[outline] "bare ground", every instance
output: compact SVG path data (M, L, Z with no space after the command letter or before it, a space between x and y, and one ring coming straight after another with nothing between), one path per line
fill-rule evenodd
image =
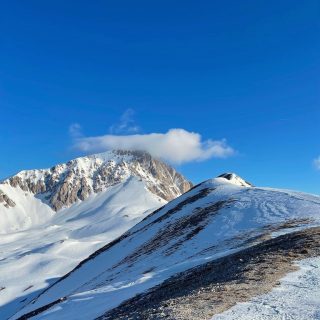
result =
M180 320L200 320L209 319L215 314L220 313L239 302L247 301L252 297L266 293L279 284L279 279L289 272L297 270L294 262L308 257L320 255L320 227L316 227L283 235L273 239L269 239L261 243L236 253L205 264L174 276L158 286L125 302L101 316L98 320L155 320L159 319Z

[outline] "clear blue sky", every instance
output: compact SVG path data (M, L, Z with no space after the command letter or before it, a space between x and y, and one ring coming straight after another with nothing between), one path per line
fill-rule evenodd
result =
M320 194L320 173L311 162L320 155L319 129L320 123L320 1L313 0L169 1L165 0L157 1L12 1L2 2L0 17L0 148L0 178L4 177L23 169L47 167L76 156L68 130L72 123L80 124L86 137L106 134L128 108L134 110L134 118L142 133L165 132L171 128L179 128L200 133L204 140L225 138L238 154L226 159L212 159L202 162L192 162L177 167L187 176L197 182L227 171L233 171L258 185L292 188Z

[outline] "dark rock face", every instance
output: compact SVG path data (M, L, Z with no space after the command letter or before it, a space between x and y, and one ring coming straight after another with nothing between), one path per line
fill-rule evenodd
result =
M227 180L232 181L239 185L246 187L251 187L255 186L251 183L247 181L242 179L242 178L233 173L224 173L220 175L219 174L218 178L225 178Z
M98 193L109 187L122 182L130 176L134 176L144 181L149 190L164 200L169 201L189 190L193 185L170 166L157 159L154 159L150 154L140 151L130 151L118 150L107 152L102 154L89 156L72 160L65 164L61 164L45 170L37 170L23 171L12 177L2 182L11 186L36 195L40 195L55 211L68 207L77 201L86 199L93 193ZM14 206L14 201L4 200L4 194L0 200L7 206Z
M12 200L5 194L0 190L0 203L2 203L6 208L13 207L16 205L14 201Z
M24 191L28 191L28 187L27 183L23 181L20 177L16 176L9 178L9 182L12 187L19 187Z
M247 301L252 297L266 293L279 284L279 279L289 272L295 271L297 268L294 264L297 260L320 255L320 228L316 227L280 236L227 256L180 273L170 278L161 284L124 302L120 305L101 316L97 320L123 320L127 319L146 320L162 319L179 320L189 319L198 320L211 319L213 315L225 311L237 303Z
M201 208L195 209L190 215L178 219L173 223L157 233L149 240L137 249L130 255L129 255L123 260L118 263L118 265L125 264L125 263L130 264L134 263L138 258L151 254L154 250L158 250L165 247L171 241L171 245L163 253L168 256L175 252L185 242L192 239L194 237L209 224L211 219L218 213L220 209L227 206L232 203L232 199L228 201L220 201ZM181 210L185 202L181 202L177 207L170 210L163 217L167 218L177 210ZM211 191L207 189L204 189L202 194L197 194L197 199L201 199L201 197L205 197L206 193ZM192 197L186 199L190 203L193 201ZM156 219L154 223L161 221L161 219Z

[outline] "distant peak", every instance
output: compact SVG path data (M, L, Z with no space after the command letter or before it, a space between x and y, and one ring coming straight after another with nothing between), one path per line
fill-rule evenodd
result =
M227 180L231 183L237 185L247 187L253 187L253 185L249 182L243 179L239 176L234 173L224 173L220 175L216 178L223 178Z
M21 171L16 175L4 180L1 184L8 184L14 188L18 187L25 192L30 192L35 195L42 194L41 199L53 209L57 211L63 208L71 206L75 202L84 200L92 194L100 193L108 188L117 184L123 183L129 178L133 176L144 182L149 191L166 201L170 201L188 190L192 187L192 183L187 180L173 168L165 163L153 157L148 153L143 151L115 150L112 150L101 153L80 157L47 169ZM7 195L0 194L0 203L10 206Z

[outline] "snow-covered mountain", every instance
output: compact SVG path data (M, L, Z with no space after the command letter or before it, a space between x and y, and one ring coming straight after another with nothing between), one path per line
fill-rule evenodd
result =
M150 214L139 223L115 240L101 248L43 291L39 291L38 295L33 301L28 303L10 319L97 319L187 319L198 320L209 319L233 306L237 302L246 301L255 296L266 293L281 283L280 279L287 273L296 270L294 263L299 260L320 256L320 197L293 191L254 187L243 179L233 174L224 174L219 177L199 184L186 193ZM310 304L311 313L318 311L319 304ZM312 289L317 290L315 284Z
M85 200L91 195L100 193L117 184L122 183L131 176L143 180L148 190L165 201L170 201L190 189L191 184L171 167L157 159L152 158L148 153L140 151L127 151L117 150L94 155L78 158L67 163L57 165L49 169L22 171L0 183L0 233L6 233L26 229L50 219L55 211L70 207L74 203Z
M118 237L153 211L188 190L193 185L171 167L143 152L111 151L104 153L80 158L56 166L50 169L22 171L16 175L1 182L0 189L0 319L5 319L19 310L39 292L76 266L79 262L104 245Z

